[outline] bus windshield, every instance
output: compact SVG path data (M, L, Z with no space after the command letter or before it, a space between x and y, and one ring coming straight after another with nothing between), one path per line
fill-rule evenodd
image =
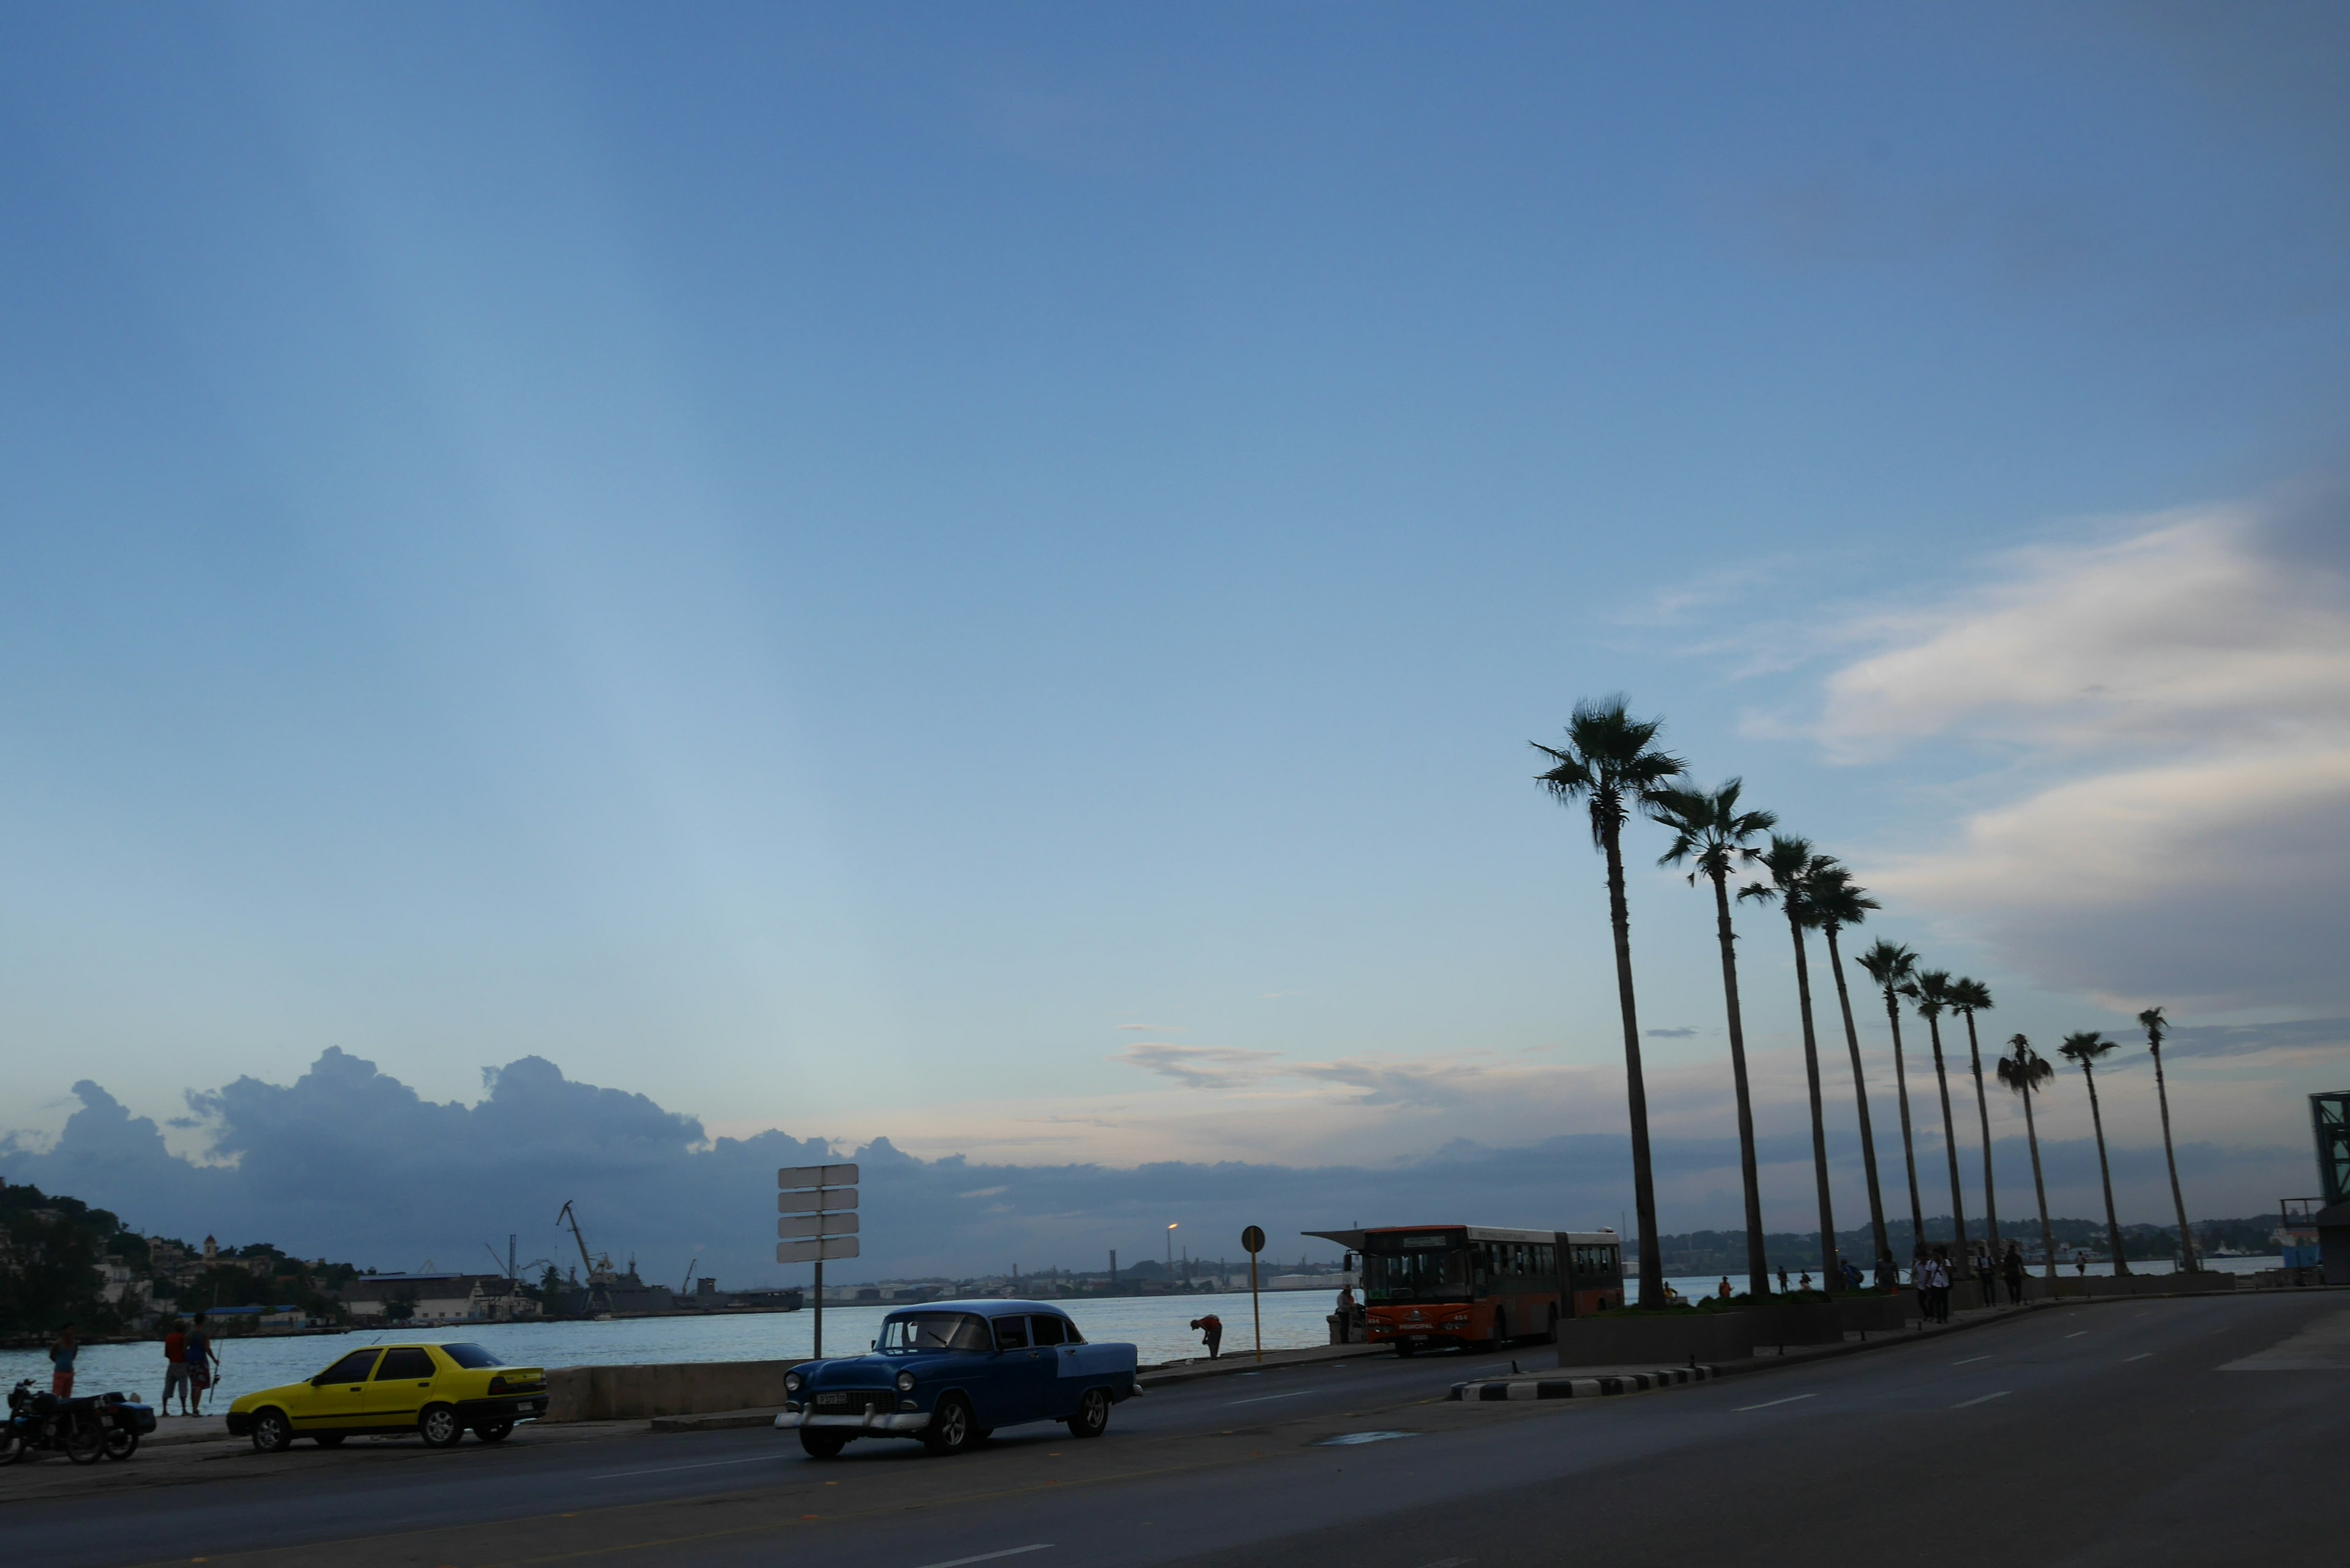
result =
M1468 1250L1461 1232L1436 1232L1378 1234L1365 1238L1364 1272L1366 1305L1398 1303L1461 1301L1469 1298Z

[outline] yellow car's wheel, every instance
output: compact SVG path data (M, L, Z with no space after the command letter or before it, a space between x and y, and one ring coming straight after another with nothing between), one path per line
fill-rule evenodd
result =
M290 1447L293 1438L290 1421L283 1411L270 1407L255 1413L251 1437L252 1445L256 1451L266 1453L283 1452Z
M427 1446L438 1448L454 1447L462 1441L465 1429L453 1407L442 1403L426 1407L420 1416L418 1431Z

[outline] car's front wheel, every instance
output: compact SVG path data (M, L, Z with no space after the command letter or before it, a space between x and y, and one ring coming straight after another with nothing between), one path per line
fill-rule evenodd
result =
M446 1405L435 1405L425 1407L419 1417L419 1433L426 1446L437 1448L452 1448L462 1442L465 1428L453 1407Z
M267 1407L255 1415L251 1436L252 1444L255 1450L264 1453L277 1453L286 1451L291 1445L293 1434L289 1420L282 1411Z
M515 1428L515 1423L510 1419L482 1423L472 1429L481 1441L493 1444L501 1442L511 1436Z
M809 1428L804 1426L799 1430L800 1441L805 1452L814 1459L827 1459L837 1458L843 1450L848 1439L838 1432Z
M1112 1401L1107 1390L1097 1387L1086 1391L1076 1410L1068 1419L1067 1425L1073 1437L1083 1438L1097 1438L1106 1430L1109 1418Z
M950 1394L941 1398L935 1409L922 1440L931 1454L945 1456L965 1451L978 1442L978 1429L973 1413L968 1402L962 1396Z

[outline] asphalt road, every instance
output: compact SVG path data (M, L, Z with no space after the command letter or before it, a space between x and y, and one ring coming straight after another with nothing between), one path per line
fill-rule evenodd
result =
M13 1554L61 1568L203 1559L214 1564L770 1564L787 1556L902 1568L952 1564L1346 1563L1350 1568L1451 1568L1602 1555L1716 1565L1884 1553L1922 1563L2198 1562L2249 1552L2338 1551L2333 1486L2350 1451L2350 1295L2331 1293L2123 1302L2047 1311L1894 1348L1648 1395L1587 1402L1463 1405L1443 1399L1451 1381L1496 1366L1494 1356L1348 1361L1164 1388L1118 1407L1109 1437L1084 1443L1054 1428L1013 1429L968 1457L934 1460L913 1444L859 1443L833 1463L807 1460L787 1435L760 1430L677 1436L527 1429L506 1446L433 1452L404 1440L163 1462L51 1471L36 1492L0 1486L0 1517Z

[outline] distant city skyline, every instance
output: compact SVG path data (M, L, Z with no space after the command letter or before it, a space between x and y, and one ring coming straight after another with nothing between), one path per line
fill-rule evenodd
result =
M1609 1199L1625 1116L1601 866L1533 775L1576 700L1621 690L1690 763L1848 862L1885 907L1866 927L1992 987L1991 1036L2108 1030L2116 1158L2158 1147L2133 1013L2160 1004L2179 1026L2170 1091L2190 1211L2249 1213L2308 1155L2304 1095L2350 1084L2345 918L2350 795L2350 118L2343 17L2123 7L1583 14L1274 7L1146 14L1057 5L903 12L426 6L18 9L1 18L0 428L0 1172L90 1165L68 1118L111 1116L128 1191L268 1194L209 1173L268 1148L299 1186L301 1139L264 1135L327 1051L380 1069L369 1092L485 1115L519 1063L554 1064L550 1105L636 1107L549 1160L619 1170L639 1143L701 1203L721 1147L894 1148L921 1168L1421 1170L1461 1149L1575 1148L1523 1217ZM1653 864L1664 835L1628 830L1633 938L1659 1137L1686 1148L1662 1224L1728 1226L1739 1212L1719 981L1709 898ZM1742 980L1765 1135L1797 1135L1802 1081L1785 935L1749 906ZM1099 1243L1107 1214L1036 1209L1004 1233ZM1767 1221L1805 1229L1802 1154L1766 1175ZM1894 1134L1887 1037L1861 1019L1881 1155ZM2040 1111L2052 1147L2088 1136L2078 1085L2060 1080ZM1855 1137L1840 1043L1829 1064L1832 1136ZM1506 1159L1458 1190L1506 1197ZM318 1161L411 1152L320 1144Z

